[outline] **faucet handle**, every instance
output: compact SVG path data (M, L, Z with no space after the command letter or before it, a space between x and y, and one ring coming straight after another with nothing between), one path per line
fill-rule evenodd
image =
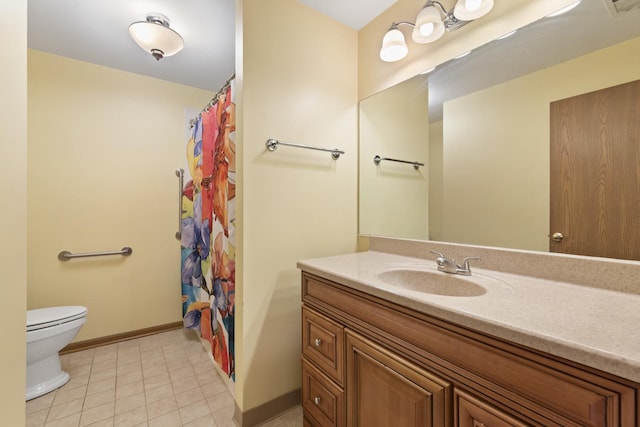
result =
M470 256L472 257L465 257L464 260L463 258L462 269L469 271L470 271L470 268L469 261L474 260L480 260L483 258L475 256Z
M436 260L437 265L440 267L442 266L447 259L442 253L435 251L431 250L430 252L434 254L438 255L438 257Z
M446 258L442 253L435 251L431 250L430 252L439 256L439 258L445 259Z

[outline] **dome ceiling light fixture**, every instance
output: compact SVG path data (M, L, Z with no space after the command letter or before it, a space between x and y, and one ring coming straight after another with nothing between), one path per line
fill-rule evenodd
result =
M132 23L129 27L129 33L133 40L144 50L151 54L158 61L163 58L174 55L184 48L184 42L181 36L169 26L169 20L166 16L155 13L149 13L146 17L146 21L139 21Z
M494 0L458 0L451 12L446 10L440 2L428 0L418 14L415 23L407 22L392 23L383 40L380 57L384 62L395 62L401 60L407 55L408 51L404 38L398 27L403 24L413 27L412 38L414 42L423 44L436 41L444 34L445 30L450 31L456 30L473 20L483 17L493 9Z

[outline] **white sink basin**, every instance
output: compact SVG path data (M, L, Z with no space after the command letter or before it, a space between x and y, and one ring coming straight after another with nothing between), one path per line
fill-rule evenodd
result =
M380 280L390 285L411 291L436 295L459 297L472 297L482 295L486 293L486 289L482 286L473 282L472 277L449 274L437 271L431 271L407 269L395 269L380 273L378 276Z

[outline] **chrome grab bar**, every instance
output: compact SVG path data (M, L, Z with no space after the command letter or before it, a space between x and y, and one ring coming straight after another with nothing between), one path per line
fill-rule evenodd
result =
M424 165L426 164L415 161L411 161L401 160L391 158L383 157L376 155L373 160L375 165L379 165L381 161L390 161L402 163L409 164L413 165L414 169L418 170L420 166L426 166Z
M73 258L78 258L93 257L115 255L119 255L128 256L132 254L132 247L123 247L122 250L118 251L97 252L79 253L75 254L68 251L61 251L58 255L58 259L61 261L67 261Z
M182 214L186 212L183 209L182 200L183 196L184 176L184 171L182 168L178 168L175 172L176 175L179 179L179 185L178 196L179 201L178 206L179 215L178 216L178 230L175 234L176 239L181 240L181 226Z
M342 150L337 149L329 149L316 147L305 145L293 143L285 142L270 138L266 142L266 146L269 151L274 151L277 149L278 145L282 145L300 148L322 151L331 153L331 157L336 161L341 155L346 153Z

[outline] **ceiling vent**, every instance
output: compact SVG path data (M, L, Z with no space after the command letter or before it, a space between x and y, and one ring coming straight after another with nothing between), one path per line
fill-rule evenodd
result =
M615 17L635 10L640 10L640 0L604 0L605 3L611 15Z

